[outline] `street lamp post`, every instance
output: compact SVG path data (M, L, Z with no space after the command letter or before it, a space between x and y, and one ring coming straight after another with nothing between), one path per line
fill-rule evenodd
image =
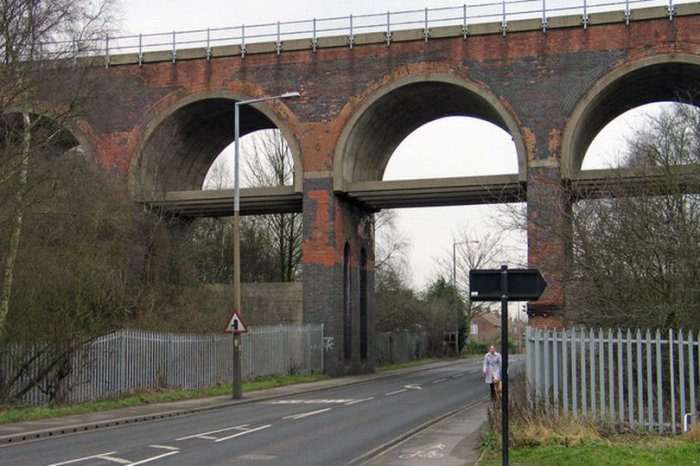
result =
M239 175L240 157L239 151L240 121L240 107L264 101L294 98L301 96L298 92L288 92L284 94L240 101L235 102L234 111L234 202L233 229L233 281L234 309L240 313L241 299L240 249L240 179ZM233 337L233 389L233 399L240 399L242 396L242 385L241 342L241 338L239 334L234 332Z

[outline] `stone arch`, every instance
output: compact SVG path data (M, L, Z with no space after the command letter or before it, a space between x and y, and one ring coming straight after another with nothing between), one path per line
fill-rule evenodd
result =
M700 56L678 54L658 56L625 63L606 75L595 84L581 100L573 111L564 128L562 148L562 176L566 179L574 178L580 170L586 151L597 134L612 120L626 111L645 104L666 101L681 101L693 96L686 91L700 95Z
M511 134L516 146L520 179L525 180L527 167L525 146L516 119L496 96L476 83L447 74L417 74L398 79L369 96L349 120L342 131L334 157L334 181L336 190L343 190L345 183L357 181L380 180L394 149L414 130L427 123L448 116L467 116L479 118L494 124Z
M188 95L179 100L146 124L143 134L130 167L130 187L133 193L175 190L199 190L209 168L215 159L234 139L234 102L256 97L239 95L227 90ZM276 101L268 101L240 107L240 136L259 130L279 128L289 145L294 165L294 189L301 192L303 170L299 145L290 128L291 112L287 110L283 103Z

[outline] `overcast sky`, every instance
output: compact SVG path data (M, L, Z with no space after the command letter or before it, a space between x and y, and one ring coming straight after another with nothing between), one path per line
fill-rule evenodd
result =
M326 0L233 0L122 0L122 32L132 34L226 27L305 19L365 14L459 5L463 2L425 0L357 0L353 2ZM430 123L418 129L405 140L392 157L384 179L406 179L432 177L465 176L518 172L514 146L508 134L491 124L468 118L449 118ZM497 207L488 206L408 209L399 210L400 229L412 244L410 259L414 286L421 289L436 275L435 257L451 258L453 239L457 232L468 228L476 238L485 231L496 231L501 229L493 219L504 214ZM623 145L625 134L631 134L637 118L628 113L615 124L609 125L597 138L585 159L584 168L608 167ZM509 242L515 251L507 265L525 265L525 235L521 234L509 234ZM570 0L560 0L553 5L571 4Z

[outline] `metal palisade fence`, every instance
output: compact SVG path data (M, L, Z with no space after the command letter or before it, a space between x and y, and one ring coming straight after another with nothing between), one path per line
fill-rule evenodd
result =
M232 366L232 337L228 335L193 335L158 333L135 330L121 330L97 338L79 348L64 350L62 358L58 357L55 348L42 344L15 346L5 349L0 357L0 382L13 401L31 405L41 405L53 401L78 403L121 396L140 390L171 389L176 388L189 389L211 387L221 383L230 383ZM269 375L323 373L323 350L324 332L322 324L308 324L300 326L267 326L253 327L242 338L243 380Z
M697 419L700 390L700 347L697 334L671 330L667 332L653 331L571 329L567 330L537 329L528 327L526 331L526 365L528 385L533 401L558 414L591 415L607 419L615 423L652 431L677 433L686 428L690 421Z

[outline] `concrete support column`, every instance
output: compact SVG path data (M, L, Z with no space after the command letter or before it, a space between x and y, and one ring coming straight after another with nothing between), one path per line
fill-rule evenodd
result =
M373 215L363 208L335 195L331 178L305 179L304 193L303 286L304 323L323 323L325 327L325 365L327 374L337 375L372 371L374 358L374 236Z
M562 182L559 168L532 168L528 169L527 207L528 261L529 267L539 269L548 283L547 287L540 300L532 303L528 306L529 325L542 328L562 328L564 324L562 313L566 303L566 281L572 250L572 230L571 203L567 188Z

